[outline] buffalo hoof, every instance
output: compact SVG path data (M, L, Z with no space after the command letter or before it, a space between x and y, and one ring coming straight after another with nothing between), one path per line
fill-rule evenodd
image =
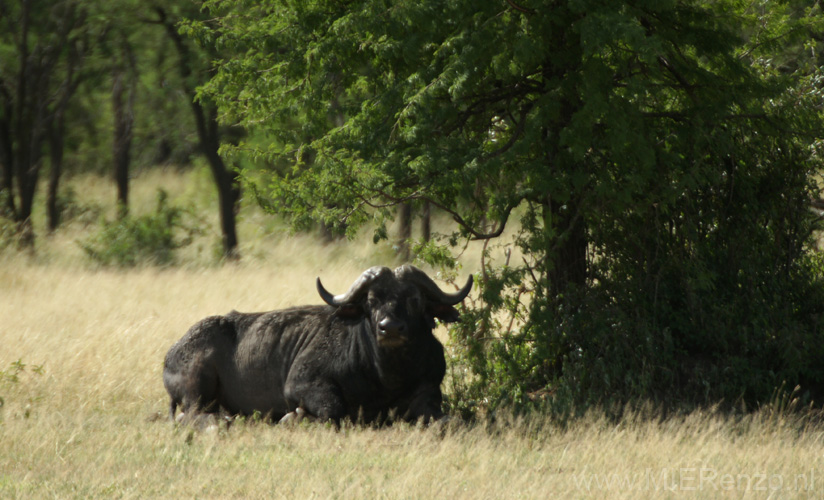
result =
M222 429L227 429L231 426L232 420L230 417L207 413L202 413L195 411L189 412L182 412L177 415L174 420L175 424L187 426L196 430L213 432Z
M300 407L293 411L285 415L279 420L279 424L295 425L306 419L309 421L315 421L314 417L309 414L306 410Z

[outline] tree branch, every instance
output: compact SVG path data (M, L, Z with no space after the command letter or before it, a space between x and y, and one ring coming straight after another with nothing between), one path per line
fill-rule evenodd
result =
M345 219L364 205L377 209L389 208L408 201L417 200L425 201L451 215L454 220L471 235L471 240L487 240L499 237L505 230L509 217L517 204L511 204L505 209L497 228L490 232L482 232L475 229L473 225L461 216L457 211L442 203L430 197L423 195L420 189L409 195L400 197L394 196L379 188L368 188L354 178L349 181L357 184L365 191L370 191L383 198L387 199L391 203L376 203L359 192L354 194L361 202L348 213L344 218ZM339 185L344 189L348 187L342 181Z
M505 211L501 219L498 223L498 228L492 232L484 233L478 231L456 211L428 197L422 197L421 199L425 200L444 211L450 214L457 223L472 235L472 240L485 240L497 238L504 232L510 215L516 205L510 204Z
M509 5L514 9L518 11L523 13L532 15L536 13L537 12L533 9L528 8L517 4L512 0L506 0Z
M530 103L522 109L520 115L520 121L516 123L516 127L508 141L501 147L490 154L486 155L485 159L489 159L494 158L503 154L511 148L522 134L525 128L526 120L526 116L533 107L534 103Z

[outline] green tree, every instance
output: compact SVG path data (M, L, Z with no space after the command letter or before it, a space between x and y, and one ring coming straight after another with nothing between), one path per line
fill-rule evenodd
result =
M241 145L235 152L295 166L256 186L272 210L287 215L297 228L316 220L353 232L365 223L376 226L376 238L386 237L386 222L397 204L429 204L451 214L458 229L440 241L494 240L512 225L524 260L484 266L480 298L453 334L476 375L468 388L500 401L527 402L530 394L547 387L561 400L585 404L645 397L672 404L725 400L764 401L785 379L816 393L824 380L819 320L824 302L820 268L810 250L815 221L808 204L818 193L811 176L822 167L815 132L820 129L820 85L813 77L774 65L822 17L817 7L797 13L780 1L745 6L733 1L641 0L620 3L591 0L413 1L273 1L224 0L206 2L214 20L192 25L192 34L202 42L231 52L203 92L217 102L226 120L268 135L269 146ZM421 254L441 258L446 254L430 245ZM335 112L345 118L340 125L328 118Z

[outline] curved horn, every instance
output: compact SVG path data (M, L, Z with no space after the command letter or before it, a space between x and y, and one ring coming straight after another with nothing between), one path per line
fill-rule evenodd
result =
M330 305L335 306L340 306L339 299L325 289L321 282L319 276L316 280L316 286L319 293L324 302Z
M456 305L465 299L468 295L472 287L473 281L472 275L470 275L465 285L458 291L454 293L449 293L442 291L434 281L425 273L416 267L409 265L405 265L395 269L395 275L400 279L406 280L418 286L428 296L438 302L445 305Z
M350 288L345 294L337 295L332 294L323 286L319 277L317 278L316 283L317 289L323 301L330 305L337 307L358 300L372 282L382 274L388 272L392 272L388 268L376 266L364 271L360 277L352 284Z

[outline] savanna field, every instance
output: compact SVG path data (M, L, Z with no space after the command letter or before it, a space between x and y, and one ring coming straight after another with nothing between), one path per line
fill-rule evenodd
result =
M388 244L372 245L369 235L357 241L324 244L311 235L288 235L273 219L246 205L240 218L241 262L218 265L214 259L217 231L213 213L199 223L207 230L181 252L177 266L109 269L90 263L76 243L95 229L97 212L112 216L113 188L107 180L86 176L69 180L89 215L79 215L51 238L40 228L35 256L6 251L0 257L0 498L706 498L824 498L824 426L816 416L787 413L788 400L780 397L755 413L735 416L709 410L662 418L653 409L628 410L619 422L606 419L597 410L564 425L539 415L517 418L498 413L497 418L425 428L402 424L380 429L345 425L338 431L326 424L304 423L296 428L247 422L204 430L172 424L168 418L168 400L161 379L163 357L171 345L199 318L232 310L258 311L319 302L313 281L319 275L330 290L344 290L367 266L399 264ZM153 171L134 180L134 212L152 209L157 186L164 186L174 203L215 206L208 174ZM469 248L461 279L477 265ZM448 346L446 330L441 326L437 333Z

